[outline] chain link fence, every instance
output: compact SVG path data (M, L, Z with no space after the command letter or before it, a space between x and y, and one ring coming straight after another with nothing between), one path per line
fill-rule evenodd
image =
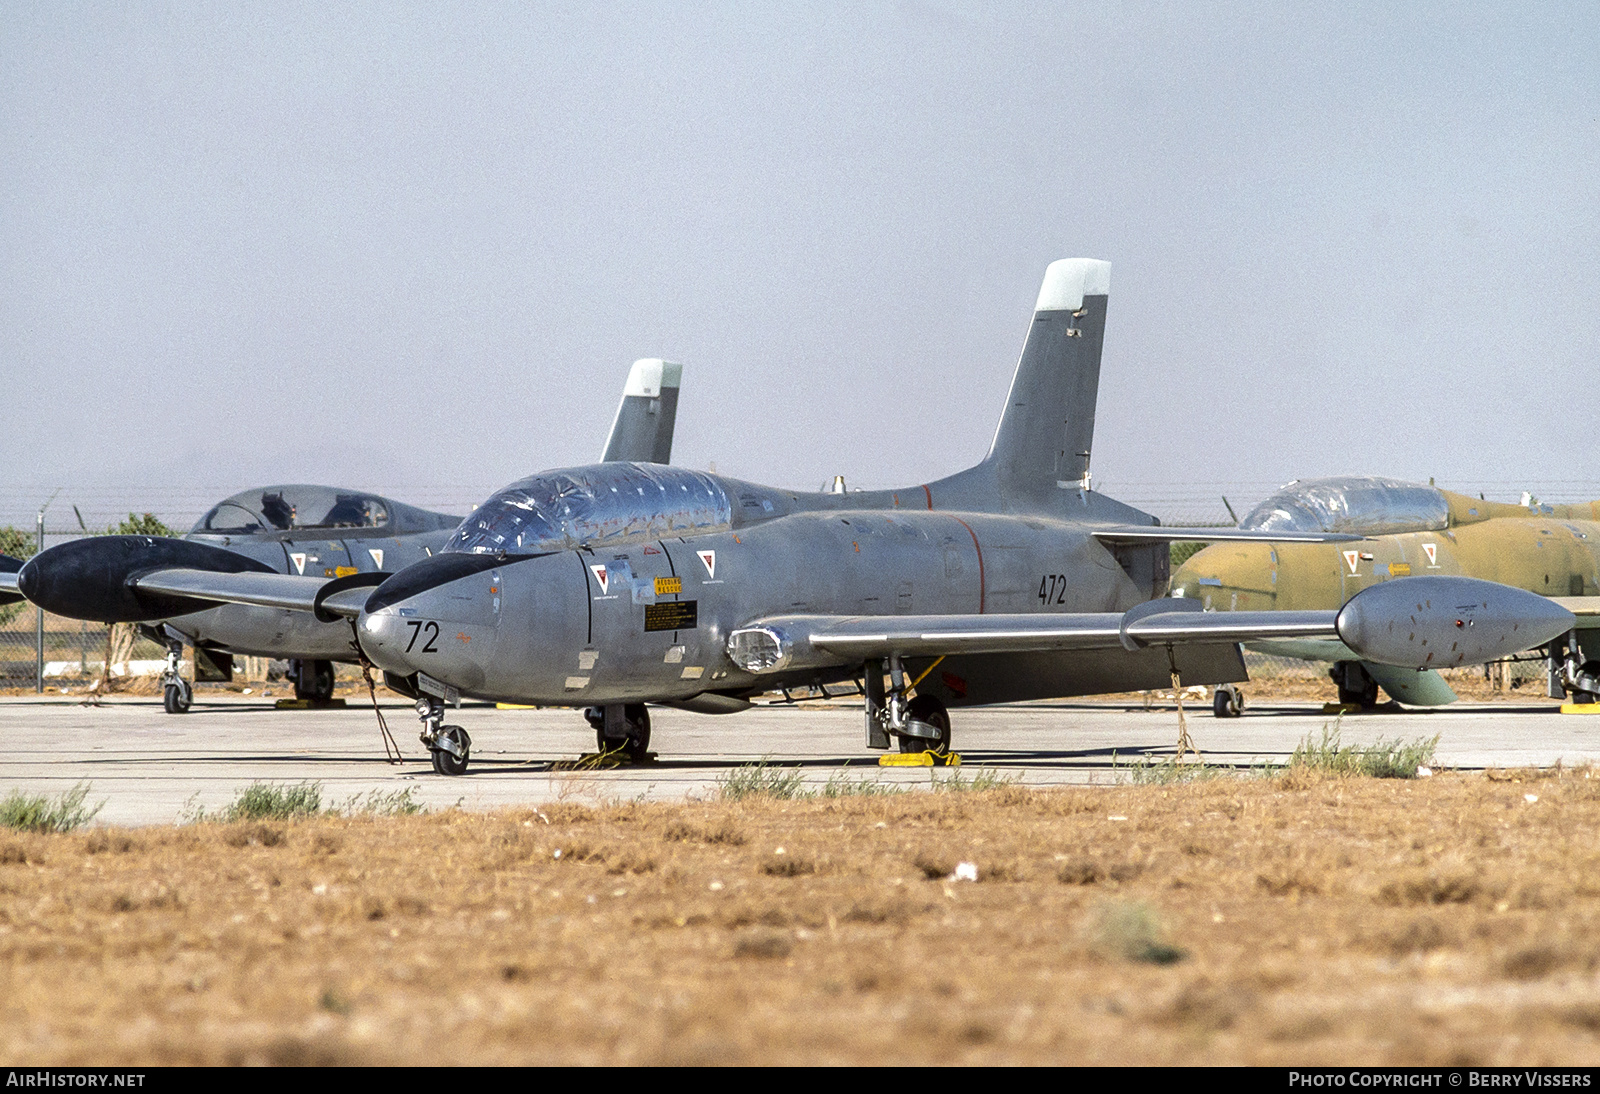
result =
M27 602L0 607L0 687L14 689L83 685L102 676L113 629L102 624L77 621L41 612ZM158 644L139 636L124 656L122 649L115 651L112 664L112 676L138 675L153 670L151 663L164 661L167 652ZM45 548L83 537L83 530L45 530ZM37 546L36 535L30 533L25 550L30 555Z

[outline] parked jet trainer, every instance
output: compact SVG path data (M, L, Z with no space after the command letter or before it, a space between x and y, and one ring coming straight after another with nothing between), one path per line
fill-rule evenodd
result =
M1245 531L1340 531L1366 536L1361 543L1340 545L1236 543L1210 546L1193 555L1171 578L1172 595L1197 598L1207 610L1336 609L1358 592L1379 583L1422 575L1460 575L1488 579L1556 599L1578 617L1575 629L1548 648L1550 696L1568 695L1578 704L1600 702L1600 502L1553 506L1528 499L1520 506L1487 501L1420 484L1366 475L1293 481L1267 498L1238 524ZM1295 639L1251 644L1259 652L1330 663L1340 703L1369 706L1376 702L1379 685L1395 700L1409 705L1444 705L1457 697L1437 672L1416 673L1365 662L1337 641ZM1239 714L1238 692L1221 688L1213 708L1220 717Z
M743 709L752 695L782 687L858 681L865 698L867 747L945 751L951 742L949 707L1245 679L1239 641L1269 637L1337 637L1370 661L1408 667L1479 662L1545 641L1571 627L1572 614L1531 593L1463 578L1421 578L1365 591L1338 611L1205 613L1197 600L1151 600L1166 589L1170 540L1317 542L1356 538L1339 533L1172 528L1090 489L1089 464L1110 271L1108 262L1069 258L1049 265L992 447L979 465L939 481L886 492L806 494L678 468L621 461L545 472L499 490L463 522L442 551L364 589L317 577L251 572L226 550L133 537L76 541L31 559L17 578L20 590L49 610L86 619L142 619L216 601L296 609L353 621L361 647L394 688L414 696L436 771L457 775L467 770L471 741L464 727L443 724L447 705L463 697L584 708L602 748L642 758L650 742L649 702L720 713Z
M243 491L214 505L182 540L243 556L238 569L308 576L336 582L340 588L373 588L388 576L443 549L462 519L360 491L309 485L280 485ZM197 675L204 657L220 672L219 679L231 679L233 654L288 659L297 698L322 701L333 695L333 662L354 662L358 656L347 622L321 619L310 613L254 604L201 605L203 609L156 622L140 621L146 636L167 647L167 666L162 678L165 709L172 714L189 710L193 692L177 670L185 643L195 647ZM669 462L683 366L658 359L640 359L632 365L601 459ZM4 604L6 577L22 564L0 556L0 604Z

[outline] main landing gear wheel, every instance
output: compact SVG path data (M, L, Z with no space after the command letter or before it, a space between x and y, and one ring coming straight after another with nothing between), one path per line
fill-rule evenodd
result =
M1586 705L1600 703L1600 692L1586 690L1579 688L1572 688L1569 697L1569 701L1574 704ZM1600 661L1588 661L1581 668L1582 678L1589 680L1595 680L1600 679Z
M175 683L168 683L164 688L164 708L167 714L179 714L187 712L192 704L192 688L186 681L180 680Z
M446 725L441 728L431 753L435 772L441 775L460 776L466 772L471 745L470 736L462 726Z
M295 697L300 700L315 702L325 702L332 698L335 678L332 662L324 660L307 661L299 660L294 662Z
M607 736L604 707L590 707L585 712L585 716L596 732L597 749L601 753L620 753L632 762L638 763L647 760L651 734L649 714L645 704L627 704L622 707L622 736Z
M1347 661L1336 663L1330 671L1330 676L1338 687L1338 703L1348 705L1358 705L1364 708L1375 706L1378 698L1379 684L1366 671L1359 662Z
M1238 717L1242 713L1245 703L1242 693L1232 685L1220 685L1215 690L1213 698L1213 706L1214 716L1221 718Z
M903 753L918 753L929 752L938 755L948 754L951 741L951 729L948 713L942 702L932 696L918 696L911 701L907 709L908 718L938 732L936 739L906 735L899 735L899 750Z

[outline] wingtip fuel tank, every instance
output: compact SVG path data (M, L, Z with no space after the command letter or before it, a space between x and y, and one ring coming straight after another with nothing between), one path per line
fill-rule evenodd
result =
M1569 631L1575 623L1574 614L1539 594L1483 580L1462 577L1420 576L1370 587L1349 600L1337 614L1335 625L1341 639L1361 657L1378 663L1422 670L1481 664L1539 646Z
M210 607L210 603L141 592L134 585L139 576L157 570L175 568L222 573L275 572L265 564L223 548L187 540L139 535L92 536L52 547L27 561L17 575L17 586L23 596L46 611L69 618L114 623L156 620Z

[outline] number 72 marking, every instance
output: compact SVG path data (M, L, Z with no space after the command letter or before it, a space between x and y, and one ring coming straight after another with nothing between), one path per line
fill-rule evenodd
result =
M412 620L407 622L412 629L411 639L406 648L405 652L410 654L419 637L426 629L428 636L424 646L419 652L429 653L438 652L433 644L439 633L439 626L436 622Z

